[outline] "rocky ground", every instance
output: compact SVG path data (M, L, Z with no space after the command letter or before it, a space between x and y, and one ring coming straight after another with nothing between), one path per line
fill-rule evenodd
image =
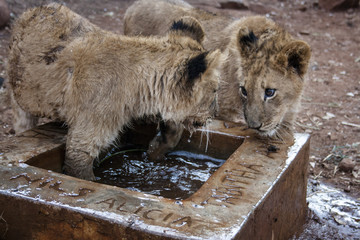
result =
M210 11L230 15L237 18L257 14L265 15L274 20L296 37L309 43L312 49L312 57L308 72L302 104L302 110L296 122L296 131L310 133L312 137L311 142L309 173L312 186L322 183L328 183L355 200L359 211L360 185L360 42L360 8L353 8L337 11L331 11L324 9L323 2L335 2L320 0L265 0L251 1L240 9L239 4L219 4L226 1L206 0L189 0L191 4ZM128 0L119 1L113 0L96 1L88 0L77 1L72 0L59 1L101 27L121 34L122 30L124 11L134 1ZM13 137L11 107L4 94L6 90L4 86L0 90L0 141ZM48 0L7 0L12 21L27 8L51 2ZM0 82L6 78L4 67L6 60L9 39L11 28L9 24L0 30ZM315 229L302 239L360 239L359 235L342 235L336 234L336 227L330 227L321 236L315 234L319 231ZM309 222L320 221L320 225L324 223L310 215ZM355 220L360 223L358 216Z

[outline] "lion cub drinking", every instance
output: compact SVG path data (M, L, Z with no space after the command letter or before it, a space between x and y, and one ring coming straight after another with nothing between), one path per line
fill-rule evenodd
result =
M310 47L305 42L297 40L271 20L260 16L247 17L239 19L216 15L196 8L181 0L138 0L126 11L124 21L124 33L128 35L163 35L176 19L182 16L190 16L196 18L204 28L206 35L204 46L207 50L221 49L225 61L220 70L220 86L218 94L219 111L217 117L229 121L237 120L243 115L248 126L256 131L259 135L279 139L292 138L292 126L299 108L304 82L304 76L307 70L311 52Z
M162 37L126 37L102 30L65 7L57 4L50 5L29 10L18 19L13 27L9 56L8 73L13 95L16 126L15 130L20 131L34 123L35 117L45 117L65 121L69 128L66 144L65 172L70 175L90 180L94 180L93 162L101 150L109 146L123 129L131 120L144 116L159 116L166 121L170 120L178 124L186 122L188 126L203 124L214 114L216 106L216 92L218 88L218 66L222 62L220 51L205 51L199 42L205 36L202 27L195 19L185 18L181 20L192 27L192 33L174 29Z

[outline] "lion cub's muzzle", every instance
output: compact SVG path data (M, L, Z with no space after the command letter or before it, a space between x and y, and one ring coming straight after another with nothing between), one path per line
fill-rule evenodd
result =
M256 131L259 135L266 136L270 136L274 134L276 130L277 125L274 130L274 128L268 125L266 125L262 122L258 120L249 119L245 114L245 119L249 129L252 129Z
M253 117L249 117L246 113L246 111L244 115L245 119L245 120L249 128L252 129L259 131L263 127L263 123L257 119L256 118L254 119Z
M263 124L262 123L258 124L259 123L252 124L254 123L250 124L248 123L249 128L252 129L256 130L261 131L261 128Z

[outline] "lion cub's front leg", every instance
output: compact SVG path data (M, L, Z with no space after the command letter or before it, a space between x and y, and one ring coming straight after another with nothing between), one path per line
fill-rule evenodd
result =
M99 155L100 151L108 146L115 139L118 134L118 130L115 125L111 128L98 128L89 123L85 124L83 121L82 124L75 124L71 126L68 132L66 144L66 153L64 165L63 169L65 174L80 178L87 180L95 180L95 176L93 172L93 163L95 158ZM110 124L103 124L108 126Z
M70 128L67 136L66 147L66 153L64 165L63 169L65 174L87 180L96 180L93 171L93 162L94 158L98 153L99 150L95 149L96 148L91 149L91 144L92 138L89 133L89 131L79 131L78 129Z
M179 142L182 135L184 129L182 124L176 124L175 122L171 121L166 121L168 122L161 121L160 124L160 131L151 141L147 152L150 160L160 160L164 158L166 153L173 149L178 143Z

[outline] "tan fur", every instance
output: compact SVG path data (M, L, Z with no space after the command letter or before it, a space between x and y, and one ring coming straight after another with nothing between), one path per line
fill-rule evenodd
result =
M292 136L292 125L299 107L304 81L304 76L306 72L311 53L310 48L305 42L294 39L283 29L277 25L271 20L264 17L258 16L235 19L217 15L194 8L184 1L155 0L151 1L138 0L126 12L124 20L124 32L128 35L163 35L171 26L174 20L182 16L191 16L199 20L205 31L204 47L209 50L220 49L226 60L220 72L221 80L218 95L218 101L219 107L218 118L230 121L238 120L243 114L249 127L255 129L260 135L283 139ZM265 89L276 89L275 95L270 98L265 98ZM245 89L246 97L241 92L241 88Z
M26 12L18 19L14 26L10 45L8 74L14 97L17 103L26 114L62 120L69 125L66 146L65 170L68 174L86 179L94 179L92 168L94 158L98 156L100 150L110 145L115 139L120 131L134 118L159 115L165 121L171 121L178 124L185 122L191 123L198 122L203 123L214 114L218 76L217 68L221 61L221 55L219 51L206 52L198 41L177 31L172 31L162 38L140 38L121 36L100 29L64 6L53 4L47 6L33 9ZM198 71L192 64L192 60L204 56L206 68L190 80L191 73ZM193 23L200 35L204 32L194 18ZM34 120L30 117L29 122Z

